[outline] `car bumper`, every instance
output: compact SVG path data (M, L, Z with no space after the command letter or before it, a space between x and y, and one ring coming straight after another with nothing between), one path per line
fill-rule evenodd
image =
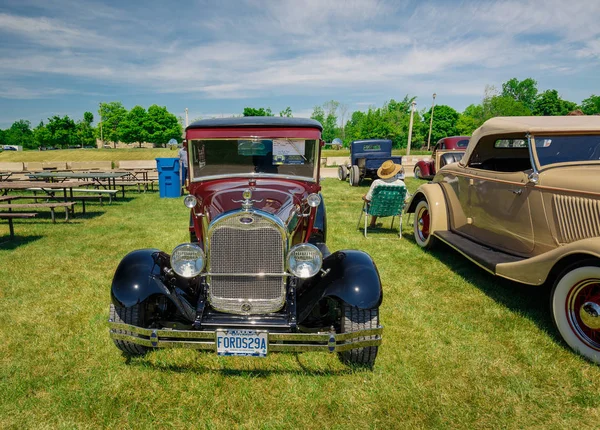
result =
M274 333L268 332L268 352L304 352L309 351L334 352L341 352L362 347L377 346L381 344L382 326L376 328L343 333ZM110 335L112 339L126 341L147 347L156 348L185 348L216 351L216 331L205 331L158 329L147 329L121 323L109 322Z

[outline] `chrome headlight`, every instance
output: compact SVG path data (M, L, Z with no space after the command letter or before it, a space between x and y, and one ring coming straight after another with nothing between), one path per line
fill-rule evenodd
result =
M173 251L171 255L170 261L172 269L180 276L187 278L191 278L196 276L201 273L202 269L204 268L205 258L204 253L201 247L195 244L190 243L186 243L177 246Z
M195 196L191 195L187 195L184 199L184 205L187 207L191 209L195 207L197 205L198 201Z
M301 278L308 278L317 274L321 268L323 259L322 254L316 246L308 243L302 243L292 247L287 256L287 266L289 271L295 276Z
M321 202L321 198L318 194L312 193L314 194L310 194L307 198L307 202L309 206L314 207L318 207Z

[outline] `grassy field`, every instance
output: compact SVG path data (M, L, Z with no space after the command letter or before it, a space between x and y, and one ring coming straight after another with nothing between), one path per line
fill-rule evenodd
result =
M410 226L405 225L403 240L385 227L366 238L356 228L361 196L367 187L353 188L336 180L322 181L329 220L329 247L333 250L356 248L369 252L377 263L385 293L381 310L384 338L374 371L354 371L341 364L334 355L310 353L296 355L272 354L265 359L223 358L190 350L158 350L142 358L124 358L108 337L107 321L111 278L121 258L134 248L155 247L168 251L187 238L188 212L180 199L159 199L156 193L130 193L130 199L102 207L90 205L86 217L78 216L70 223L51 224L49 217L16 222L18 241L0 246L0 428L341 428L440 428L457 429L490 428L525 429L599 428L600 416L600 369L572 353L559 338L547 312L547 292L494 278L443 246L431 253L421 250L412 239ZM5 223L0 224L0 241L7 239L8 229ZM418 182L408 179L409 188L414 191Z
M158 157L177 157L177 151L163 148L133 148L129 149L79 149L63 150L41 151L4 151L0 153L0 162L32 162L55 161L108 161L131 160L152 160Z
M143 160L154 159L158 157L177 157L177 151L168 149L154 148L156 149L140 148L133 148L129 149L85 149L42 151L8 151L0 152L0 162L22 162L61 161L111 161L115 162L121 160ZM349 150L323 150L322 157L333 157L337 156L341 157L350 155ZM430 152L412 150L410 155L429 155ZM405 155L406 150L394 150L392 155Z

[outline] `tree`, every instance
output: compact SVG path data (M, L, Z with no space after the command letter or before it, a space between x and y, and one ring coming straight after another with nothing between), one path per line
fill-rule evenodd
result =
M83 147L88 146L95 146L96 141L94 128L91 125L94 120L93 114L90 112L84 112L83 120L78 121L76 125L76 142Z
M37 147L31 128L31 123L27 120L20 119L12 124L10 128L5 131L5 138L6 144L23 146L23 148L27 148L32 149Z
M319 122L323 125L325 121L325 113L322 107L320 106L315 106L312 113L310 118L315 120Z
M433 144L443 137L452 136L457 134L457 130L456 125L459 118L459 113L451 107L446 105L436 105L434 111L431 132L431 143ZM431 108L423 115L423 131L426 127L428 135L431 115Z
M279 116L282 117L293 117L292 111L290 107L289 106L285 109L281 111L280 110Z
M146 129L148 133L148 140L158 145L163 146L167 144L170 139L175 139L179 141L182 139L182 128L178 121L176 116L172 114L164 107L153 105L148 108L147 114Z
M45 126L42 120L38 125L33 131L34 140L35 140L38 147L46 147L52 145L52 136L49 130Z
M521 103L531 111L532 110L538 93L537 82L531 78L527 78L520 82L517 78L513 78L502 84L502 96L509 97Z
M465 108L464 112L460 114L456 124L457 134L460 135L471 135L473 131L482 125L485 120L484 112L482 104L476 105L472 104Z
M113 142L115 148L119 138L119 125L124 119L128 111L124 107L121 102L109 102L107 103L101 103L98 112L100 116L100 127L98 127L101 134L101 138L105 141Z
M66 148L77 143L76 126L75 122L71 118L66 115L63 117L56 115L48 119L48 122L46 126L50 136L50 142L52 146Z
M576 103L564 100L560 97L557 90L546 90L536 98L533 111L534 115L554 116L559 115L565 115L577 108Z
M243 115L244 117L253 116L274 116L270 108L259 108L245 107L243 111Z
M148 115L145 109L140 106L134 106L127 114L124 119L120 124L119 129L119 137L122 142L128 143L139 143L140 148L143 142L147 141L149 137L149 128ZM177 120L180 127L181 127L181 122Z
M345 138L345 121L349 106L347 104L341 103L340 103L339 107L340 117L341 130L342 142Z
M588 98L583 100L581 106L582 111L587 115L593 115L600 114L600 96L592 95Z

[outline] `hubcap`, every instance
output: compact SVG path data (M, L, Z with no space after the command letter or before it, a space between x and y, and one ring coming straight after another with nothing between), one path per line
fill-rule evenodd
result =
M422 208L419 212L417 219L417 231L420 241L426 241L429 236L430 222L429 212L428 212L427 208Z
M585 302L580 309L580 317L582 321L587 327L591 329L596 330L600 329L600 305L594 302Z
M579 282L572 287L567 296L566 305L567 316L569 324L574 333L585 343L593 349L600 350L600 279L586 279Z

